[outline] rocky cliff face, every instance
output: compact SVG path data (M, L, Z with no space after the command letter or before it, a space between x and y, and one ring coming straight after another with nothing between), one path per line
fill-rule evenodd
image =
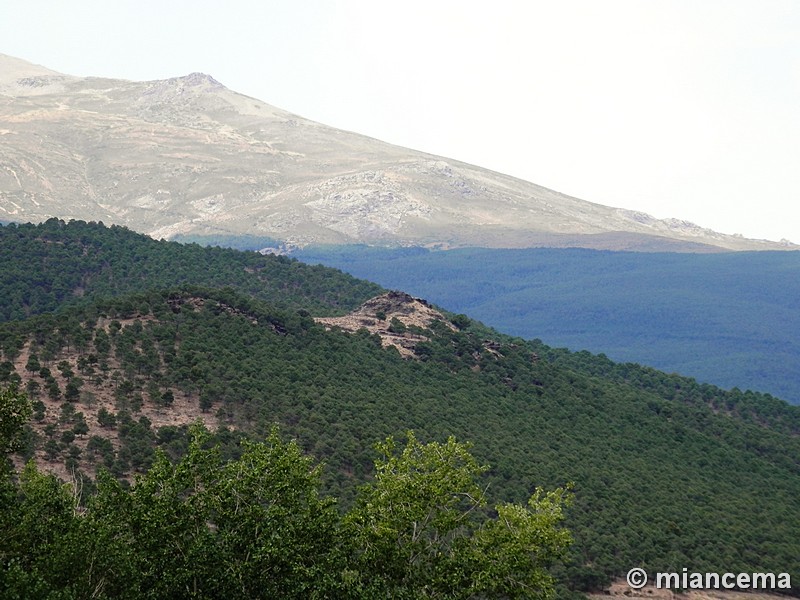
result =
M692 225L590 203L520 180L471 165L395 146L316 123L229 90L208 75L198 73L160 81L140 82L67 76L0 54L0 220L38 221L53 216L121 224L157 237L198 234L247 234L272 237L291 245L315 243L359 243L397 245L516 247L559 246L649 250L779 249L791 246L724 235Z

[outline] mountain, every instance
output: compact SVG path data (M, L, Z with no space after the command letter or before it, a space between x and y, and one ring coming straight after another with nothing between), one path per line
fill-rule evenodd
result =
M576 590L599 589L637 564L654 571L742 572L797 572L800 526L800 409L763 394L726 390L633 364L616 364L605 357L554 349L540 342L502 336L463 315L451 315L409 294L385 291L334 270L304 265L288 258L155 241L118 227L52 220L40 225L10 226L0 229L12 242L1 246L0 281L16 285L2 292L31 315L0 324L0 386L16 382L33 396L33 415L18 461L31 458L82 483L83 493L91 497L94 476L106 469L125 482L157 465L155 477L166 470L155 449L176 461L189 447L189 424L198 418L210 428L225 457L237 459L247 450L242 439L264 440L275 427L323 465L324 490L339 497L344 508L352 503L359 485L371 480L372 444L413 429L420 440L444 440L451 435L471 443L476 460L491 466L480 485L502 501L523 502L538 485L550 489L573 482L575 499L565 521L575 539L572 555L556 576ZM143 495L159 504L165 496L144 490ZM162 279L149 276L151 269L166 273ZM41 294L53 304L33 303Z
M271 238L294 247L314 243L363 243L385 245L423 245L442 248L465 246L503 247L564 246L617 249L691 251L787 249L797 246L720 234L679 219L658 220L646 214L594 204L476 166L399 147L316 123L232 91L206 74L197 73L160 81L139 82L64 75L0 54L0 219L11 221L41 221L51 217L98 221L123 225L159 238L246 235Z

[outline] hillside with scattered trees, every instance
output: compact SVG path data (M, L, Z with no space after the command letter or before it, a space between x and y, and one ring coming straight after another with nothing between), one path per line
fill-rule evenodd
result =
M402 293L364 303L366 292L382 290L339 273L274 257L148 241L116 227L54 223L14 228L12 248L96 248L108 269L86 269L85 295L65 294L54 310L30 310L38 286L53 288L47 260L26 260L22 251L0 266L2 285L13 284L27 265L14 305L32 315L0 324L0 384L3 390L3 451L11 459L2 480L1 554L8 598L28 588L42 597L251 597L317 591L320 597L542 597L552 588L562 595L600 589L635 565L651 571L790 572L796 579L800 534L800 409L763 394L727 390L633 364L617 364L603 356L553 349L540 342L502 336L463 315L449 315ZM238 274L188 268L181 282L148 279L124 264L152 264L151 250L168 266L190 251L202 266L216 259ZM138 239L140 254L115 262L116 237ZM58 272L76 272L81 253L63 254ZM275 272L255 281L245 269L256 262Z

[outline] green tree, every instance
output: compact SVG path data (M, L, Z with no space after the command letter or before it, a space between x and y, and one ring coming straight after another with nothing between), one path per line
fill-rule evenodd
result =
M71 377L68 381L65 387L64 396L67 401L72 402L77 402L80 398L80 389L83 383L81 379L75 377Z
M117 424L117 419L115 414L111 412L104 408L100 408L97 414L97 420L99 425L104 428L115 428Z
M39 383L33 379L29 379L26 384L26 389L29 395L30 396L35 398L38 397L41 387Z
M81 545L74 537L79 523L75 510L75 498L71 487L58 481L55 476L41 473L37 470L33 462L29 462L20 475L20 482L12 505L4 507L0 519L0 598L18 598L67 599L90 596L69 593L72 584L89 565L82 563Z
M209 447L209 433L195 425L188 453L178 464L171 464L163 453L159 453L151 469L128 491L109 476L100 476L97 496L89 505L88 522L111 544L108 556L124 557L132 597L150 598L226 597L231 598L275 597L320 598L336 596L341 562L336 528L338 517L333 501L318 496L319 473L294 443L283 444L274 431L264 443L246 443L241 458L225 464L217 447Z
M30 372L36 372L41 369L41 365L36 354L31 353L26 364L25 369Z
M388 329L388 331L394 333L399 334L404 334L407 330L407 326L401 321L397 317L393 317L390 322Z
M31 405L27 397L15 386L0 389L0 455L5 456L20 449L22 445L22 435L24 427L30 418L32 411Z
M172 389L166 389L160 396L160 405L164 407L170 407L174 402L174 395Z
M458 314L453 316L450 320L452 324L460 330L466 329L472 322L468 316L464 314Z
M73 433L81 437L85 435L89 432L89 428L84 416L83 413L77 413L74 425L72 429Z
M571 500L568 490L562 488L547 492L538 487L526 506L508 503L496 506L497 518L485 521L473 538L472 555L468 562L472 570L471 586L474 591L498 597L517 598L539 597L544 598L551 596L554 588L554 580L547 568L565 558L565 550L572 540L568 531L558 528L563 518L563 509Z
M553 592L553 580L547 569L562 557L570 541L569 532L559 528L568 494L562 489L546 494L537 490L527 507L509 504L496 506L497 518L488 518L483 510L486 498L476 479L486 470L470 455L467 445L459 443L452 437L445 443L421 443L409 432L406 447L398 452L393 438L377 446L383 457L377 461L375 482L362 488L355 507L345 518L347 537L353 542L355 582L368 595L402 598L438 597L443 598L502 597L512 598L549 597Z
M62 375L65 379L69 379L73 377L74 373L70 365L67 361L61 360L57 365L58 370L60 371Z
M50 379L47 384L47 390L49 397L53 400L57 400L61 397L61 392L59 387L57 383L54 379Z

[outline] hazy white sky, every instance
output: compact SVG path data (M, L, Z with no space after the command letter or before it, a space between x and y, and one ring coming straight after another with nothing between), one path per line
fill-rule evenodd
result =
M662 217L680 217L720 231L772 239L787 238L800 243L800 0L483 0L386 2L379 0L159 0L1 0L0 5L0 51L65 73L146 80L203 71L229 87L308 118L399 144L492 168L590 201L640 210Z

